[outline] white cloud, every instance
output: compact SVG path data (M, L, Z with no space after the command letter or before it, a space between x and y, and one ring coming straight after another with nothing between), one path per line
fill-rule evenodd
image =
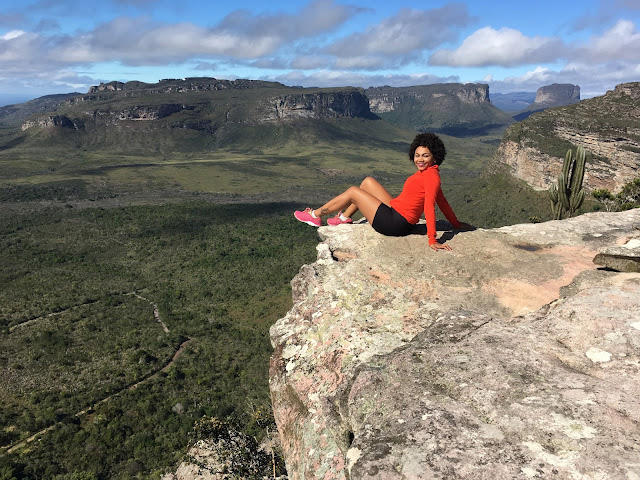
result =
M289 66L292 68L302 70L308 70L328 68L332 66L333 62L332 58L324 55L300 55L292 59Z
M373 70L383 68L387 69L407 63L406 57L399 57L391 58L380 55L370 55L368 56L355 56L343 58L338 57L335 62L335 67L342 70Z
M438 83L460 82L460 78L456 75L441 77L426 73L404 74L374 75L348 71L324 70L308 74L296 71L277 76L261 77L265 80L276 81L289 85L328 87L337 86L353 86L365 88L373 86L391 85L399 87Z
M37 62L44 47L42 37L36 34L15 30L0 36L0 70L5 74L14 71L19 72L24 69L27 73L36 70L40 70L43 68Z
M640 35L634 23L628 20L619 20L615 25L600 36L591 38L586 44L576 46L575 51L575 57L591 63L609 62L615 60L634 62L640 61Z
M363 32L352 34L337 41L327 47L324 51L337 57L336 68L380 68L404 64L421 57L423 51L434 48L443 43L455 39L458 29L468 24L471 20L464 4L451 4L441 8L428 10L401 9L396 16L385 19L378 24L369 27Z
M12 30L0 36L0 40L8 41L19 37L27 33L21 30Z
M564 54L565 48L561 40L553 37L527 37L517 30L505 27L497 31L491 27L485 27L476 31L470 36L455 50L439 50L430 57L429 64L437 65L473 67L494 65L509 67L513 66L549 62L553 62Z
M185 61L193 57L211 58L232 57L240 59L254 59L269 55L302 39L315 36L334 29L364 9L339 4L331 0L315 0L295 14L255 15L245 10L237 10L224 17L217 25L208 28L191 23L160 24L147 17L119 17L100 25L92 30L71 35L49 36L38 36L32 39L40 48L22 49L25 61L37 57L46 64L50 62L72 64L115 61L130 65L163 65ZM11 40L18 33L9 32L0 39Z
M505 93L519 91L535 91L542 86L555 83L580 85L582 99L604 94L607 89L611 89L618 84L637 80L640 76L640 64L626 64L618 62L598 65L578 62L574 62L566 65L559 70L555 70L539 66L518 76L508 76L502 80L488 80L491 92Z

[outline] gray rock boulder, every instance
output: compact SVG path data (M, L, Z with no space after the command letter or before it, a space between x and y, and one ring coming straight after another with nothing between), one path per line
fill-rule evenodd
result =
M612 270L623 272L633 272L640 273L640 239L633 239L628 241L625 245L609 247L600 252L594 259L594 263L601 265Z
M603 249L640 239L640 209L625 212L589 214L567 220L467 232L445 231L442 235L454 251L433 252L421 234L402 238L382 237L365 224L321 228L317 262L303 267L292 282L294 303L290 312L270 329L274 351L269 378L274 410L290 478L357 479L512 479L521 478L589 479L640 479L640 273L599 270L593 259Z

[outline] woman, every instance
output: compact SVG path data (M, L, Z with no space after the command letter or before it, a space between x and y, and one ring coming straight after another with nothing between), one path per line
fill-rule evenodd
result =
M423 211L425 215L429 245L434 250L451 250L450 246L438 243L436 237L435 203L455 229L472 229L471 225L459 222L442 192L439 171L439 166L443 161L446 154L446 149L441 139L433 133L421 133L416 136L409 149L409 158L415 165L418 171L407 179L399 196L393 198L385 188L372 177L365 178L359 187L351 187L316 210L310 208L293 213L296 219L313 226L321 227L321 217L333 212L339 212L337 216L326 221L330 225L338 225L344 223L352 223L351 217L358 209L362 213L376 231L384 235L393 236L404 236L410 234L413 226L419 221Z

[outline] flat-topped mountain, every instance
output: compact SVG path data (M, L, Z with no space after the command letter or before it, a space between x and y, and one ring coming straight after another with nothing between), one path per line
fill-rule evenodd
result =
M546 86L540 87L537 91L535 100L532 106L539 106L547 108L557 106L561 106L576 103L580 100L580 88L578 85L566 84L554 84Z
M584 100L569 106L548 109L534 114L525 120L508 128L496 155L496 162L509 165L514 176L523 180L536 189L541 190L549 188L561 170L562 161L568 149L574 149L579 145L584 147L588 155L584 184L589 190L605 188L615 192L638 175L640 166L640 81L618 85L604 95Z
M416 131L432 131L454 135L469 135L479 133L495 127L503 127L512 123L512 119L490 103L488 84L465 84L447 83L406 87L374 87L366 89L366 94L369 99L372 111L389 122L400 127Z
M566 84L554 84L541 87L537 90L534 102L527 106L524 110L513 117L515 120L520 121L525 119L534 113L549 108L574 104L580 101L580 88L578 85Z
M279 83L254 80L220 80L213 78L189 78L182 80L163 80L155 84L139 82L111 82L92 87L87 94L76 94L34 103L32 108L17 106L6 107L0 110L0 121L10 125L19 122L22 135L20 142L32 145L67 144L96 151L151 153L159 149L181 151L203 151L238 142L245 136L247 128L277 126L306 121L340 119L378 119L371 111L363 89L350 87L336 88L314 88L288 87ZM254 142L257 135L250 135Z

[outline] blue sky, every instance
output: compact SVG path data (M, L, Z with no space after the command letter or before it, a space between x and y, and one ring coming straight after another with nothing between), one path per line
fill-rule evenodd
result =
M432 2L422 0L372 1L312 0L307 2L238 0L234 1L123 0L46 0L30 1L0 0L0 96L17 95L31 98L51 93L84 92L101 82L139 80L153 83L161 79L206 76L223 79L246 78L278 81L288 85L317 86L402 86L448 82L487 82L492 93L531 91L552 83L570 83L580 85L582 98L600 95L621 83L640 80L640 0L573 0Z

